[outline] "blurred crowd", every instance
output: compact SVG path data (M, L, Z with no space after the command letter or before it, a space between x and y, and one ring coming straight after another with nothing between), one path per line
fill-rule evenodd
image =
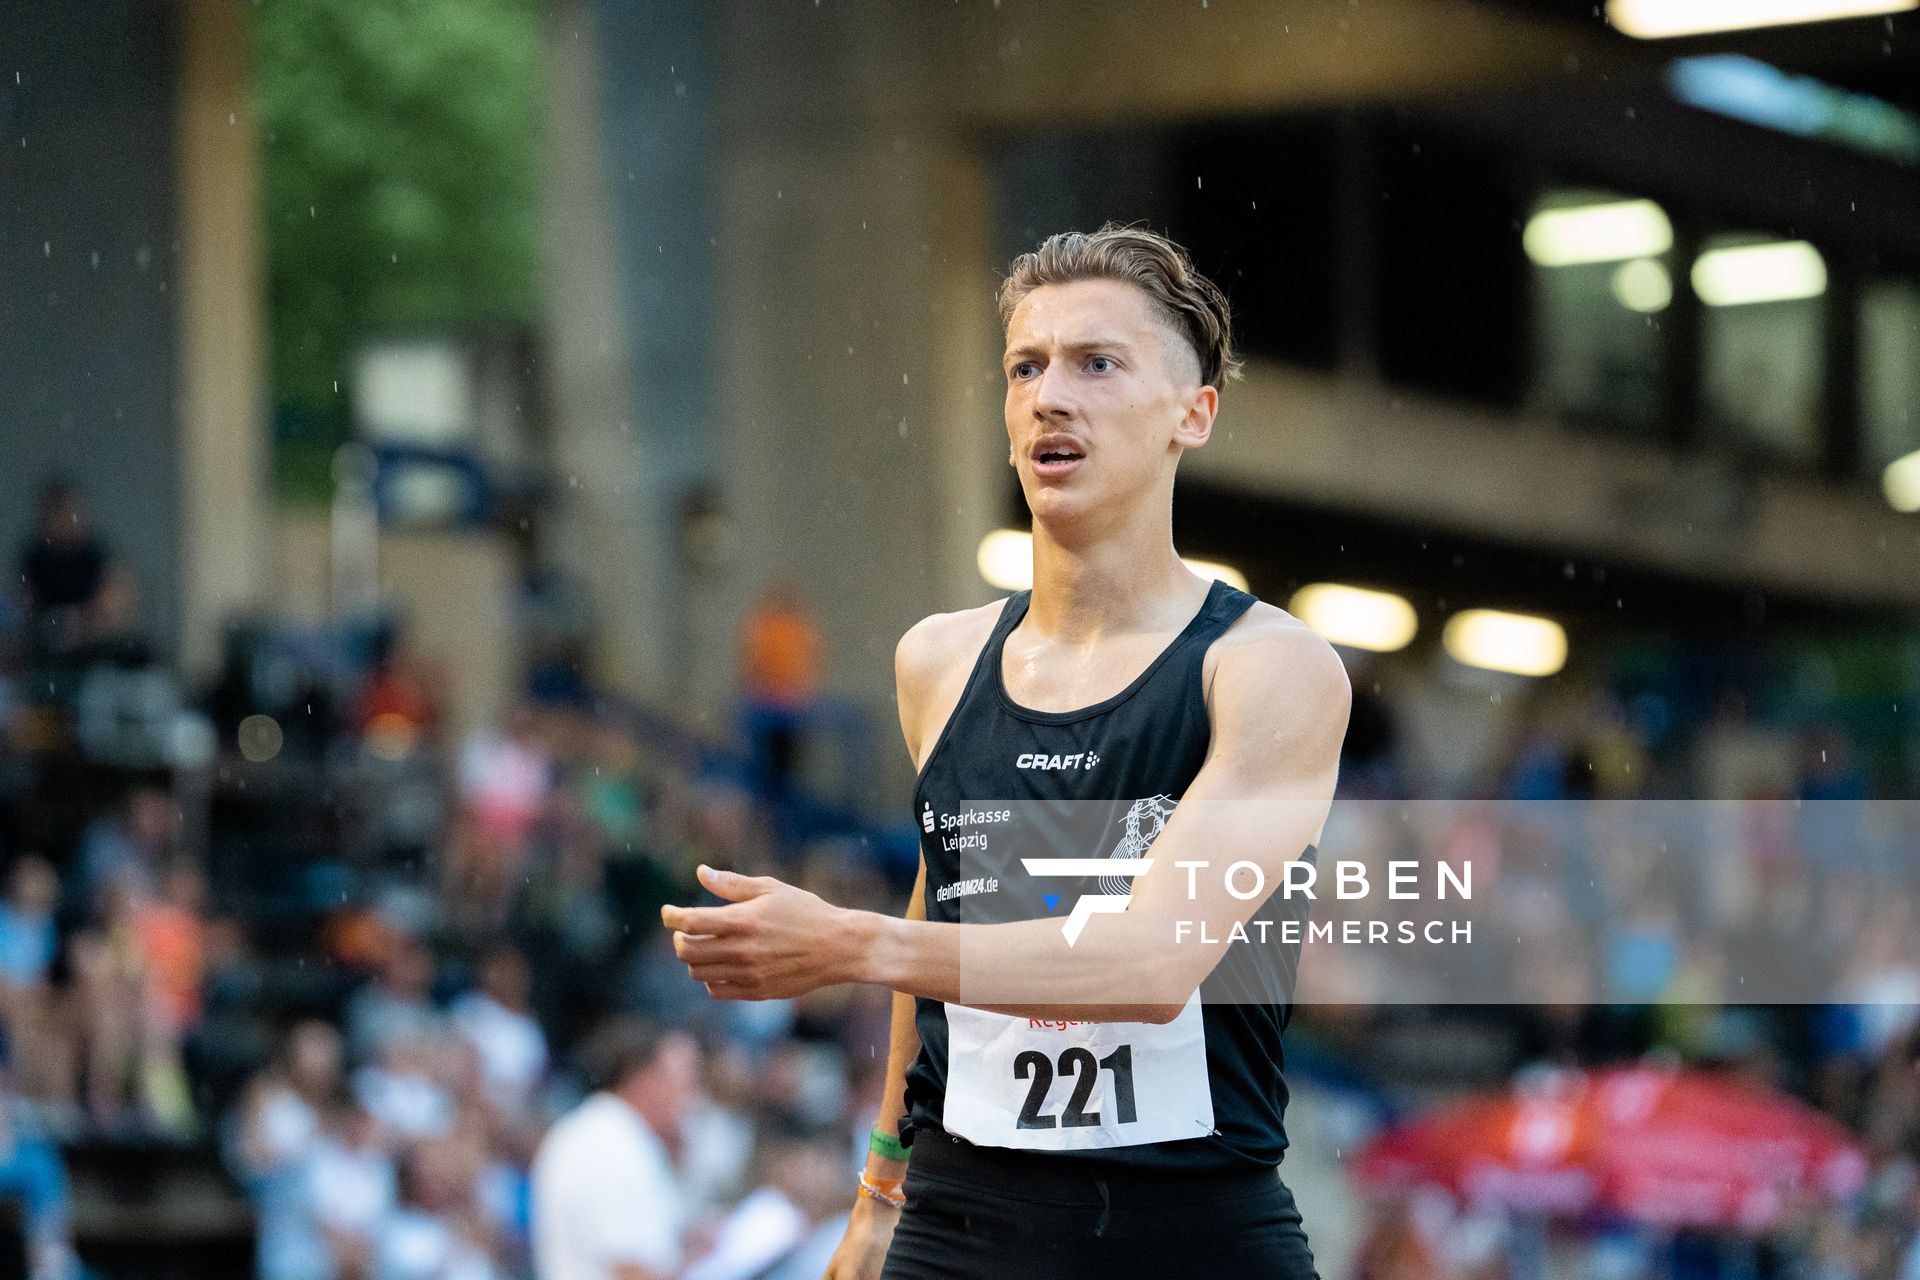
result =
M647 1242L659 1274L693 1280L816 1277L837 1238L884 1071L890 999L864 987L763 1004L716 1003L687 978L656 918L663 901L696 901L699 862L783 875L842 905L899 911L912 878L916 840L810 804L805 766L810 705L820 689L820 639L794 589L777 585L742 625L742 725L736 743L703 742L674 722L603 696L564 645L532 654L522 696L500 720L457 735L448 724L446 680L392 621L325 643L268 626L237 629L217 682L190 690L142 638L136 587L90 526L80 494L49 486L19 560L21 591L0 603L0 1196L16 1201L39 1275L71 1274L75 1197L60 1152L83 1138L213 1149L254 1209L259 1274L276 1279L471 1280L532 1274L539 1183L566 1184L563 1120L620 1105L637 1177L657 1185L616 1223ZM1332 1004L1303 1008L1289 1033L1291 1077L1352 1080L1403 1103L1504 1082L1528 1062L1599 1063L1664 1052L1737 1071L1813 1101L1860 1136L1873 1158L1867 1189L1757 1253L1671 1240L1663 1258L1612 1244L1608 1273L1920 1278L1920 1119L1913 898L1866 874L1820 881L1805 831L1752 822L1735 830L1732 860L1688 868L1644 831L1601 833L1466 805L1434 819L1423 857L1468 847L1498 873L1488 910L1515 911L1516 968L1538 986L1526 1007ZM1605 688L1521 711L1482 794L1532 801L1688 793L1657 780L1708 779L1701 794L1846 799L1871 793L1843 738L1830 725L1761 725L1732 693L1694 734L1658 745ZM1462 1209L1382 1202L1360 1256L1367 1279L1514 1275L1512 1238ZM1352 801L1418 793L1390 702L1361 691L1341 786ZM1808 989L1856 992L1858 1004L1721 1005L1711 972L1742 944L1804 958ZM1343 856L1385 858L1395 846L1356 817ZM1306 959L1338 983L1343 958L1330 950ZM1697 946L1707 925L1732 952ZM1576 984L1604 974L1608 998Z

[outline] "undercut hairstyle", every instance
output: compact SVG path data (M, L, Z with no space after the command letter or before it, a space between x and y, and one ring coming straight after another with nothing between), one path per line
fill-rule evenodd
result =
M1233 348L1229 305L1223 290L1196 270L1186 250L1172 240L1150 230L1109 222L1093 233L1064 232L1051 235L1035 250L1019 255L1010 266L997 296L1003 331L1020 302L1037 287L1089 280L1113 280L1132 284L1144 291L1162 319L1187 341L1197 359L1202 384L1217 388L1241 376L1241 360Z

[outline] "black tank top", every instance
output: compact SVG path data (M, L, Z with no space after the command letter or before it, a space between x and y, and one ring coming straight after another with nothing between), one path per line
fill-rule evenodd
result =
M1123 691L1095 705L1068 712L1043 712L1019 706L1007 693L1002 676L1003 643L1028 610L1029 590L1010 596L922 770L912 800L926 866L925 907L928 921L1033 919L1057 913L1060 902L1095 885L1040 881L1015 872L986 881L976 856L954 852L948 815L967 815L979 801L1112 801L1121 819L1156 809L1153 833L1196 776L1207 754L1211 730L1204 699L1203 663L1208 646L1256 601L1253 596L1215 580L1201 609L1169 646ZM1305 917L1307 897L1275 894L1253 918L1270 920L1269 942L1222 944L1223 958L1203 984L1201 1013L1215 1124L1204 1136L1096 1150L1028 1153L1039 1160L1084 1160L1152 1169L1225 1170L1278 1165L1285 1147L1282 1033L1289 1019L1299 944L1283 945L1279 920ZM916 1025L922 1045L906 1076L906 1137L942 1133L949 1064L948 1014L942 1001L916 1000ZM990 918L974 895L985 888L992 893Z

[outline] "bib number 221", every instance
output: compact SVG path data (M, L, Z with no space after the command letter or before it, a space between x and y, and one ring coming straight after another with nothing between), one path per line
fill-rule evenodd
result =
M1016 1123L1023 1130L1100 1126L1102 1119L1100 1112L1086 1110L1101 1070L1113 1073L1113 1098L1118 1123L1131 1123L1137 1121L1131 1046L1122 1044L1098 1060L1087 1047L1071 1047L1060 1052L1056 1060L1037 1050L1022 1050L1013 1061L1014 1079L1031 1082ZM1056 1075L1074 1077L1074 1087L1059 1116L1041 1113Z

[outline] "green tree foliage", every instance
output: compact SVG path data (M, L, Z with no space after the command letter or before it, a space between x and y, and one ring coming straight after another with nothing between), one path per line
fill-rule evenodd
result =
M348 363L362 337L401 333L455 333L528 323L534 315L539 85L539 14L534 0L263 0L253 11L255 97L261 129L268 240L276 479L281 496L294 501L324 499L332 449L346 437Z

